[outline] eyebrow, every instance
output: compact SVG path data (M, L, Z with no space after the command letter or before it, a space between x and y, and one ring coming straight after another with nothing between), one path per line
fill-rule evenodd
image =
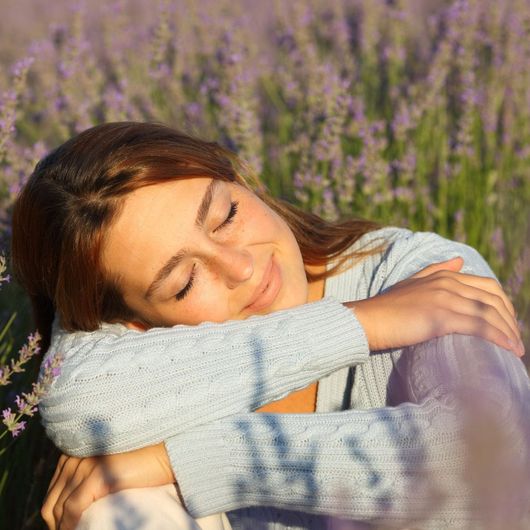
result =
M166 262L157 273L153 281L148 288L144 296L145 299L150 299L154 292L159 288L161 283L169 276L174 269L183 259L189 251L187 248L181 250L167 260ZM219 182L217 179L212 179L207 188L204 194L197 212L195 223L195 227L202 228L207 217L210 209L214 194Z

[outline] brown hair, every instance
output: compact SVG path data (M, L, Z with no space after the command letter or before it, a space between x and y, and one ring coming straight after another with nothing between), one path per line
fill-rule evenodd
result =
M68 330L94 330L104 321L124 321L138 318L126 305L116 279L107 277L99 264L103 235L119 211L123 196L137 188L170 179L197 177L209 177L238 183L252 190L269 206L284 218L295 235L306 265L323 264L335 257L339 258L333 268L319 275L306 274L310 282L333 275L340 271L349 257L361 257L381 251L383 247L341 255L362 235L384 225L360 218L329 222L313 214L305 212L283 200L271 197L250 168L233 153L214 142L207 142L158 123L117 122L103 124L86 130L58 147L39 162L15 202L13 216L12 257L14 274L31 298L36 326L43 336L43 349L48 346L54 314L59 313L63 327Z

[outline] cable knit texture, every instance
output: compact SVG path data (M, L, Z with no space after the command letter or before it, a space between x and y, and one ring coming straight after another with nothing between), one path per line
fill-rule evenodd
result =
M62 451L80 456L125 451L164 440L188 510L195 517L226 511L234 529L321 529L412 528L437 529L481 528L501 516L510 528L526 528L525 510L529 503L529 458L530 384L523 363L513 354L481 338L452 334L411 347L369 353L366 335L355 315L338 302L363 299L377 295L431 263L462 255L464 262L461 272L496 278L492 270L476 250L433 233L389 227L364 235L353 247L380 243L379 236L391 241L387 251L364 259L343 273L326 280L324 300L267 315L220 324L208 323L139 332L127 330L124 326L104 324L97 332L65 334L56 323L49 355L59 351L66 355L62 372L40 409L47 433ZM256 408L318 379L317 413L284 415L253 413ZM504 500L497 487L492 498L484 485L500 480L503 472L511 476ZM480 461L486 439L487 462ZM483 430L479 443L472 437ZM495 475L479 475L485 469Z

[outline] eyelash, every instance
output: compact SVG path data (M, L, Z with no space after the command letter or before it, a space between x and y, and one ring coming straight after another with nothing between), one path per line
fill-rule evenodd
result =
M232 201L230 210L228 215L225 221L214 230L214 232L225 227L231 223L237 213L238 209L238 201ZM195 264L194 264L189 281L185 287L181 291L174 296L179 301L185 298L188 293L192 287L195 279Z
M220 229L223 228L232 222L238 210L238 201L232 201L229 213L225 221L218 227L213 231L215 232Z
M175 296L176 299L180 301L181 300L186 297L186 296L193 285L195 277L195 265L194 263L193 268L191 274L190 279L186 286L178 293Z

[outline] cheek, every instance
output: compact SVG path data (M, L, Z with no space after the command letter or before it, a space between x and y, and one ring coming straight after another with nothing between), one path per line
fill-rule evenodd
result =
M294 245L298 246L294 235L285 221L273 210L257 198L255 201L251 201L247 207L247 217L251 222L251 229L253 233L262 236L266 236L271 241L275 241L290 246ZM246 223L243 223L242 230L244 232Z
M299 245L294 234L287 223L278 215L273 210L270 216L271 230L275 234L276 242L280 254L281 264L284 275L283 295L278 305L275 309L277 310L296 306L307 302L308 284L303 259Z
M230 307L230 300L227 294L225 286L221 283L217 281L213 281L208 273L206 273L207 279L202 278L197 282L196 289L192 297L186 302L182 302L178 309L175 303L170 302L164 308L160 308L157 312L158 316L157 321L162 323L167 326L178 324L189 325L196 325L206 321L215 322L222 322L236 318L234 309Z
M218 281L212 281L209 275L205 285L201 287L193 301L186 309L185 318L190 320L189 324L195 324L206 321L217 322L222 322L236 318L235 309L230 306L230 298L223 283Z

